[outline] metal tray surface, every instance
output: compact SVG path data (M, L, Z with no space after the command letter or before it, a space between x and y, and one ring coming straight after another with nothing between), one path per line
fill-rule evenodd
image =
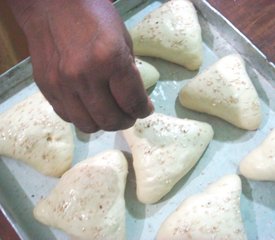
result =
M222 16L205 1L193 0L198 10L202 30L204 45L204 51L203 64L199 71L201 71L225 55L238 52L245 58L247 65L247 70L259 94L263 115L263 121L258 131L245 131L237 128L217 118L185 109L181 107L177 98L178 92L187 81L199 73L188 71L177 65L153 58L143 58L159 69L161 78L157 85L150 90L149 94L155 106L155 111L182 118L189 118L210 123L213 127L215 135L207 150L197 164L159 203L152 205L145 205L138 202L135 193L135 179L131 163L131 157L129 149L120 132L99 132L89 135L76 132L74 137L75 147L74 164L86 158L108 149L119 149L124 151L129 159L129 172L125 194L126 204L126 217L127 239L132 240L142 239L147 240L154 239L160 225L169 214L186 198L201 191L210 183L215 181L225 174L238 173L238 162L254 148L259 145L275 125L274 65L267 62L264 55ZM63 240L68 239L67 235L58 230L44 226L33 219L32 213L33 207L41 197L45 197L56 184L58 180L54 178L46 177L20 162L4 157L0 157L0 206L22 239L41 240L50 240L54 239ZM275 183L250 181L242 178L241 212L249 240L275 240ZM32 69L29 57L0 77L0 114L15 104L38 90L32 79ZM136 24L148 13L161 5L163 1L122 0L115 3L126 22L127 27L130 28ZM232 33L232 39L228 33Z

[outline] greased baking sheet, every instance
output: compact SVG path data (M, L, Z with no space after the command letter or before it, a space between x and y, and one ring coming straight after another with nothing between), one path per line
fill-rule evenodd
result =
M135 193L135 178L132 167L132 161L129 149L120 132L100 132L89 135L76 132L75 137L75 147L74 164L86 158L108 149L119 149L125 151L126 155L129 160L129 172L125 194L126 204L126 217L127 239L132 240L142 239L147 240L154 239L161 223L184 199L203 190L209 184L226 174L238 173L238 162L254 148L259 145L275 125L275 116L274 65L267 62L264 56L241 34L226 20L222 16L209 6L206 1L193 0L194 4L198 7L204 42L204 56L201 71L216 61L221 57L231 53L240 52L247 62L247 70L259 94L263 116L263 121L258 131L245 131L237 128L217 118L185 109L180 106L177 96L179 91L188 81L198 73L188 71L177 65L160 60L149 58L144 58L158 69L160 73L160 81L149 92L156 111L181 118L189 118L210 123L214 129L215 135L213 140L202 157L194 168L182 179L175 186L158 204L150 205L145 205L138 202ZM47 195L59 180L44 176L18 161L0 157L0 199L1 207L22 239L30 239L35 240L68 239L68 236L60 231L46 227L35 221L32 216L32 208L38 200ZM248 239L275 240L275 183L249 181L242 177L241 213L244 221ZM32 81L30 60L26 59L8 72L0 76L0 113L5 111L26 97L37 91L37 87ZM117 3L117 7L124 17L129 28L136 24L148 13L161 5L161 1L130 1L122 0Z

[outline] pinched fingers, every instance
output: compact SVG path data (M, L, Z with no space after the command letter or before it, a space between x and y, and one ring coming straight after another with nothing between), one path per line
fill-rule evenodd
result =
M102 65L98 66L85 62L79 65L79 61L73 61L72 58L70 62L60 66L59 73L60 78L59 80L62 93L64 97L63 99L66 110L71 122L72 122L81 130L87 132L93 132L100 129L110 131L119 130L128 128L134 124L135 120L121 109L120 108L113 97L109 87L109 76L113 73L109 73L110 69L106 69L102 68ZM72 62L78 62L78 64L72 64Z
M92 133L98 131L100 128L89 113L80 98L78 94L73 90L69 88L65 87L64 86L62 90L62 94L63 98L62 99L64 108L68 117L69 117L69 121L73 123L78 129L86 133Z
M154 109L153 105L151 101L147 95L146 91L144 88L140 75L134 63L129 63L128 67L122 72L117 72L110 80L110 89L113 96L120 108L128 115L134 119L143 118L147 116L152 113Z
M153 106L147 95L142 83L139 73L133 62L123 71L111 71L111 74L103 74L96 72L93 68L88 71L72 71L50 70L47 75L45 80L38 82L40 88L59 116L65 120L72 123L83 132L91 133L101 129L109 131L119 130L128 128L132 126L137 118L142 118L148 116L153 110Z
M111 93L108 85L108 81L100 81L97 79L90 79L91 85L90 87L84 90L83 88L79 94L82 101L90 115L94 120L99 127L104 130L111 131L125 129L130 127L135 123L135 119L128 115L124 112L120 108L113 97Z

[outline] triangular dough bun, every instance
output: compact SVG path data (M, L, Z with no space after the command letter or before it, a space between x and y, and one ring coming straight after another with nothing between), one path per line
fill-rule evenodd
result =
M243 159L240 164L240 171L242 175L249 179L264 181L275 181L275 129L273 129L266 139L263 141L261 145L256 148Z
M145 89L147 89L151 87L156 84L160 77L160 75L157 69L152 65L140 59L136 58L135 59L135 63L140 73Z
M194 195L186 199L162 224L157 235L157 240L176 240L181 239L204 240L221 239L236 240L245 240L246 236L240 212L240 205L241 183L240 178L236 175L228 175L223 177L215 183L213 183L202 193Z
M219 117L232 124L240 128L248 130L255 130L260 126L261 120L261 113L259 97L246 71L244 62L240 55L232 54L221 59L206 70L205 71L189 81L181 90L179 96L180 103L185 107L193 110L210 114Z
M133 157L133 164L136 177L137 187L137 196L140 202L148 204L156 203L171 190L176 183L193 167L200 158L213 137L213 132L212 128L209 124L192 120L185 119L181 119L157 113L155 113L146 118L137 120L134 126L124 131L124 136L131 149Z
M66 170L70 168L73 156L74 147L73 140L73 135L71 125L62 120L54 111L51 105L46 100L41 93L36 93L19 103L0 115L0 155L6 156L17 160L21 160L43 174L58 177L62 175Z
M97 240L108 239L112 240L125 239L125 203L124 196L126 177L128 172L127 165L127 160L121 152L117 150L109 150L79 163L73 167L63 175L57 185L47 197L39 202L34 210L34 215L36 219L42 223L62 230L74 238L88 240L92 239Z
M168 1L145 17L137 26L130 30L130 33L133 40L134 52L136 55L143 56L148 56L160 58L183 66L190 70L197 70L200 66L202 62L202 45L201 30L196 11L192 3L187 0L173 0Z

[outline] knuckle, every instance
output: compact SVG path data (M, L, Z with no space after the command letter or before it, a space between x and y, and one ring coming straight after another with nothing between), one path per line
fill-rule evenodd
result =
M119 125L117 119L109 118L103 116L99 116L98 115L97 120L101 129L108 131L114 131L119 129Z
M89 70L91 65L89 58L78 56L74 56L72 57L60 62L59 67L59 69L63 77L64 76L66 78L73 79L77 79L87 72L88 68Z
M102 126L102 130L109 131L115 131L120 130L120 128L118 124L110 124Z
M127 113L136 118L140 117L144 117L148 115L147 110L148 101L146 97L145 99L133 99L129 101L125 105L124 109Z
M66 113L62 108L63 107L61 107L57 104L52 104L54 110L57 115L62 119L67 122L71 122L69 117L68 117Z
M115 41L110 44L107 45L107 46L100 43L97 46L94 53L95 53L95 57L97 60L99 64L108 64L112 66L116 65L116 68L118 64L120 68L123 68L128 61L131 54L131 52L128 45L124 44L120 42L115 42Z
M99 65L108 64L112 64L116 63L113 61L119 57L117 56L121 56L122 54L119 49L112 47L107 48L101 47L100 47L96 49L95 54L97 56L95 56Z
M122 118L121 117L117 118L109 118L107 119L101 118L100 124L100 128L106 131L115 131L124 129L128 128L134 124L135 120L133 119L130 120L126 118Z
M136 120L134 119L131 120L126 122L120 126L120 130L128 129L128 128L132 127L135 123Z
M80 130L85 133L93 133L99 130L99 128L94 122L89 120L89 119L82 118L75 116L74 116L72 121L76 128Z
M131 99L133 100L128 100L127 104L125 105L125 109L127 112L132 113L142 110L147 103L147 100L145 99Z
M72 111L69 113L72 120L72 122L75 126L78 129L85 133L93 133L99 130L99 128L95 122L88 116L81 114L81 112L74 112Z

